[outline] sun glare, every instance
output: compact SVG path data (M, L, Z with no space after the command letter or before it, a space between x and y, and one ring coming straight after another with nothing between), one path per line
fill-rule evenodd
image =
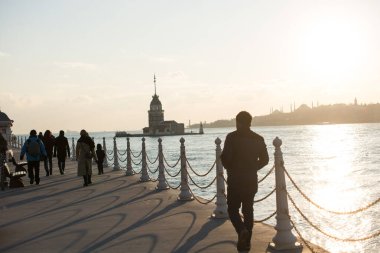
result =
M301 44L299 49L300 57L300 64L307 74L330 80L339 79L343 74L346 75L353 72L359 64L365 48L363 44L363 37L359 28L354 24L347 23L337 19L327 18L318 20L318 22L308 27L306 32L302 35Z
M332 209L339 210L350 210L355 208L356 200L361 198L364 192L350 190L357 188L358 182L352 182L349 175L354 172L352 166L353 154L356 144L351 134L347 133L345 126L332 125L330 126L319 126L317 129L319 130L313 143L313 149L317 157L322 161L321 167L316 170L315 180L319 182L323 182L324 187L320 188L313 193L317 202Z

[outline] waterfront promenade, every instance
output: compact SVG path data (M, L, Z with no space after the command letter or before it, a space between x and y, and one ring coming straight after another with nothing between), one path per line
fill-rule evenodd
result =
M93 184L88 187L82 187L82 178L76 177L76 163L68 160L65 175L59 175L55 158L54 161L53 176L45 177L45 169L41 168L41 185L30 185L27 177L23 178L25 188L9 189L0 192L1 205L0 228L0 252L145 252L219 252L236 252L236 234L228 219L209 219L215 207L213 203L202 205L195 201L182 202L177 200L179 191L175 190L155 191L156 182L139 183L139 175L126 177L124 171L113 171L109 168L105 168L105 174L99 176L94 173ZM264 224L255 224L252 248L250 252L259 253L266 252L267 245L275 234L274 228ZM310 252L305 246L303 252Z

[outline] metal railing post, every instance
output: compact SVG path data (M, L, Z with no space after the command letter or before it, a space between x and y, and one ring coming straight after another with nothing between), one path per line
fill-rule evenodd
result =
M116 137L113 138L114 146L114 165L113 169L114 171L116 170L120 170L120 168L118 158L118 151L117 146Z
M94 141L94 146L95 146L94 150L96 150L97 143L96 145L95 141L93 136L92 139L93 143ZM95 165L96 163L95 159L93 157L92 159L92 164Z
M105 158L103 162L103 167L107 168L108 166L107 153L107 149L106 144L105 137L103 137L103 149L105 154Z
M126 176L131 176L135 174L132 167L131 156L130 141L128 136L127 139L127 165Z
M298 252L302 251L302 245L296 241L298 240L293 234L291 230L293 228L291 224L290 219L288 207L288 202L285 177L283 156L281 149L282 141L277 137L273 140L273 144L275 147L274 157L275 161L275 168L276 190L276 207L277 211L276 218L277 221L275 226L276 234L273 238L268 248L271 250L279 251L280 250L288 250L285 252Z
M217 188L216 199L216 203L215 201L216 206L215 210L213 212L212 217L215 218L228 218L227 203L225 192L225 184L223 174L223 166L221 160L221 155L222 151L221 146L221 142L220 138L216 138L215 142L216 146L216 184Z
M148 173L147 168L146 154L145 143L145 139L143 136L142 141L142 168L141 172L142 174L140 178L140 182L146 182L151 180Z
M158 140L159 145L158 148L159 154L158 152L159 166L159 170L158 181L156 189L159 190L165 190L170 188L166 182L164 167L163 156L162 140L160 137Z
M72 137L72 150L71 154L72 152L72 156L71 160L74 161L76 160L76 149L74 139L74 137Z
M180 150L181 158L180 156L181 162L181 180L180 193L178 197L178 200L185 201L193 200L193 197L190 191L188 183L188 176L187 172L186 155L185 146L184 144L185 140L183 137L180 139L181 147L180 145Z

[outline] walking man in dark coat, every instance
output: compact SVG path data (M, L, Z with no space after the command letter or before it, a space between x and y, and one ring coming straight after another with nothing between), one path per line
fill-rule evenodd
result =
M59 137L55 138L54 152L54 156L57 156L59 170L61 175L64 174L65 166L66 154L67 152L67 156L70 157L70 147L68 141L68 139L64 136L64 132L62 129L59 133Z
M258 189L257 171L267 165L269 161L267 149L263 137L250 130L252 117L247 111L242 111L236 115L236 126L237 130L228 134L224 143L224 147L221 158L224 167L227 171L227 201L229 217L238 235L238 240L237 247L238 251L243 251L250 250L253 225L253 205L254 197ZM239 210L242 205L243 221L240 216Z

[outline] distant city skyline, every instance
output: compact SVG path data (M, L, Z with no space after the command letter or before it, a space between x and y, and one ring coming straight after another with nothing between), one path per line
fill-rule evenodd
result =
M148 109L154 91L153 74L157 76L157 91L167 118L182 122L210 122L220 119L231 119L241 110L246 110L255 116L268 114L272 108L289 111L292 103L311 105L312 101L319 104L352 103L356 97L360 103L379 103L380 85L380 1L339 0L323 1L302 0L270 1L145 1L92 1L84 0L20 1L0 0L0 109L14 121L13 133L27 133L33 128L39 131L49 129L53 131L86 129L90 131L140 130L148 124Z

